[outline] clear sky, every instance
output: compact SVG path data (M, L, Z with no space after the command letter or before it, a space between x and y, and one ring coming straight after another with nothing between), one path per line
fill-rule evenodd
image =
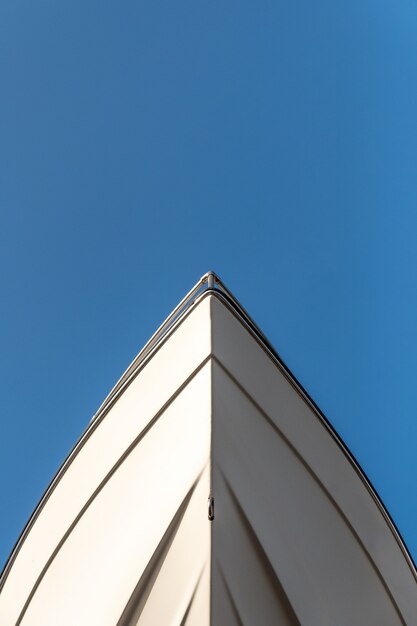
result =
M111 387L157 326L204 272L213 268L238 297L350 447L384 501L415 559L417 555L417 427L415 395L417 372L417 7L411 0L320 0L240 1L88 0L2 0L0 4L0 388L0 566L4 563L23 526L52 477Z

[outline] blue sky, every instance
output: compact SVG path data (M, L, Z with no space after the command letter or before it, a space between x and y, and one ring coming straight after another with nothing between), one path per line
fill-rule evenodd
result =
M356 455L395 520L413 556L417 559L417 477L415 388L417 368L417 6L411 1L386 0L246 2L147 1L3 0L0 5L0 253L1 290L0 325L0 564L4 563L23 526L55 472L115 381L166 315L205 271L214 269L238 297Z

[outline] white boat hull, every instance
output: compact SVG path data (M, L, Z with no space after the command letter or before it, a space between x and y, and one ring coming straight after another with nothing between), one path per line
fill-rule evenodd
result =
M225 294L208 290L188 306L142 361L128 370L61 468L23 534L2 576L0 597L0 625L5 626L165 626L226 626L237 624L270 626L389 626L417 624L417 590L415 570L398 533L360 469L295 380L291 377L241 310ZM208 496L214 500L214 520L208 520Z

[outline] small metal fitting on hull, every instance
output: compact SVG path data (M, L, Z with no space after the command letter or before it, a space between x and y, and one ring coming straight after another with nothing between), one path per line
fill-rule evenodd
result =
M209 495L208 500L208 517L209 521L213 521L214 519L214 497L211 495Z

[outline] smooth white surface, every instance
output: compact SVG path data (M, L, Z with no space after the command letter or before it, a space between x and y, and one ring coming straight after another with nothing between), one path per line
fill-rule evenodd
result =
M179 506L193 483L208 465L210 444L210 367L208 364L172 403L114 474L83 515L47 571L22 621L23 626L71 626L80 623L108 626L115 625L135 586ZM176 578L195 580L209 558L209 544L207 536L201 533L201 523L194 523L194 533L201 534L200 541L191 534L189 550L194 553L195 562L187 553L178 564ZM194 495L195 505L189 509L186 527L192 527L196 515L203 512L202 519L206 522L206 506L208 482L206 474L203 484L206 489L198 488ZM170 582L159 596L168 598ZM183 547L188 544L177 537Z
M80 447L61 477L26 538L0 593L0 626L137 626L275 625L330 626L392 626L417 624L417 587L414 575L380 508L356 468L321 419L241 321L217 296L205 295L175 329ZM207 520L207 497L212 489L215 502L215 520Z
M402 623L372 563L330 498L296 453L268 420L218 365L214 364L213 378L214 398L213 423L213 486L218 514L213 529L213 606L221 610L214 612L212 624L221 624L225 601L224 585L218 572L222 571L235 601L243 624L254 624L262 609L262 625L295 624L350 626L354 624L392 626ZM250 593L256 588L256 603ZM297 622L288 607L293 607Z
M352 559L359 545L379 577L381 584L393 598L407 624L417 624L417 592L416 581L400 548L383 515L352 464L340 448L326 427L253 337L220 301L212 299L213 352L217 360L251 400L277 428L299 459L318 487L317 512L321 516L321 505L332 508L338 522L344 521L344 548L340 553L339 534L325 516L320 517L325 535L321 564L311 575L315 577L312 593L318 594L318 602L328 602L326 587L326 569L333 554L340 554L339 571L332 570L339 588L334 592L334 602L341 607L360 600L356 595L352 597L341 582L349 570L351 576L365 582L360 569L351 568ZM312 494L311 487L297 484L296 467L288 462L283 468L278 461L266 466L272 475L286 472L291 496L300 499L299 520L301 536L310 536L313 552L320 536L312 533L308 518L303 518L303 500L310 501ZM295 524L289 537L278 535L273 541L278 545L298 541ZM216 398L227 400L231 392L219 389L215 378L213 384ZM218 441L218 450L228 457L232 453L225 441ZM362 599L364 612L372 604L372 598L365 595ZM291 560L281 565L283 573L294 566ZM236 437L244 436L245 426L241 433L237 423L233 432ZM374 621L363 622L367 626L394 622L378 622L376 616ZM308 624L321 623L314 621L308 606ZM303 594L309 591L300 584L300 607ZM258 443L255 447L263 457L263 443ZM246 490L256 496L256 489L253 485ZM228 424L226 416L220 415L218 420ZM286 515L285 509L277 501L276 506ZM276 456L280 455L277 438ZM252 418L261 424L260 418ZM265 519L269 515L264 511Z
M23 544L0 596L0 625L15 624L28 596L47 562L64 534L76 518L82 508L134 440L178 389L193 373L210 353L211 343L210 320L210 303L205 299L183 322L157 352L115 404L77 454L76 459L63 475L47 502L31 530L28 538ZM209 410L206 403L202 411Z

